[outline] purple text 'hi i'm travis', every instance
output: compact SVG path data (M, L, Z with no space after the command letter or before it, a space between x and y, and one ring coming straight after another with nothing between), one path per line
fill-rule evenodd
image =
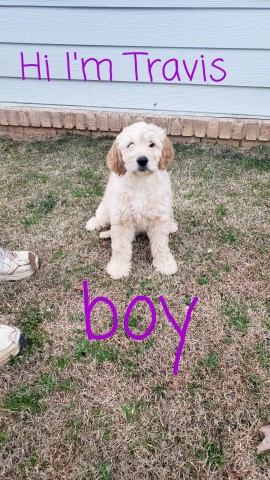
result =
M84 305L84 311L86 326L86 332L89 340L104 340L113 336L117 329L118 325L118 318L116 308L113 302L107 298L102 296L94 298L89 304L89 294L87 281L83 281ZM156 311L153 302L146 296L137 296L132 300L127 309L124 318L124 328L127 335L134 340L140 341L145 339L150 336L155 327L156 321ZM182 328L181 329L169 310L164 297L160 296L159 299L165 313L168 319L174 327L180 338L179 346L176 353L174 365L173 374L177 376L182 351L184 346L187 330L191 317L192 312L198 300L198 297L194 297L190 305L186 314L186 318ZM129 327L129 318L132 310L139 301L147 303L150 309L152 317L151 324L145 333L141 335L137 335L132 332ZM94 307L98 302L102 302L106 304L111 308L113 324L110 331L104 334L98 335L94 334L91 327L91 314Z

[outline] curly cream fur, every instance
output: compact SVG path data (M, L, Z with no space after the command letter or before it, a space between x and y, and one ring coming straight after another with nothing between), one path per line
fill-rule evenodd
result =
M169 233L177 231L177 226L173 219L172 204L172 194L170 178L166 169L173 159L174 153L172 145L165 133L159 126L142 122L138 122L124 129L117 137L107 156L107 162L111 172L109 180L102 200L94 216L87 222L86 229L92 230L110 227L109 231L101 232L100 237L105 238L111 237L112 245L112 256L106 270L112 278L116 279L128 276L131 270L132 242L137 233L146 232L149 238L154 267L163 274L174 274L177 270L177 265L170 251L168 244ZM146 171L139 171L137 159L141 156L147 157L148 161Z

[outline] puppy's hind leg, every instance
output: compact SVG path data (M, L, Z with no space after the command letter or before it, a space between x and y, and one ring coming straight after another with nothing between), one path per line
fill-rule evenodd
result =
M97 209L96 212L95 216L94 216L87 221L86 225L86 229L90 231L97 230L110 226L110 225L109 213L103 202L101 202L101 203Z

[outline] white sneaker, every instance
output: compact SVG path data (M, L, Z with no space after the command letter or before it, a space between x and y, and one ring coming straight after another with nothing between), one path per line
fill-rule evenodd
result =
M24 336L18 328L10 326L4 325L0 325L0 366L8 362L12 356L18 355L22 349L24 344Z
M19 280L27 278L37 271L39 267L39 260L37 255L31 252L27 251L17 251L11 252L0 247L0 280Z

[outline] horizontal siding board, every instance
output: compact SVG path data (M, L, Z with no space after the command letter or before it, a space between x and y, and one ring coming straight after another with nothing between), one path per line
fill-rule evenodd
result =
M101 8L105 7L120 8L136 8L140 7L155 8L224 8L257 8L269 8L269 0L242 0L184 0L147 0L147 4L145 0L57 0L38 0L2 0L0 2L0 6L30 6L41 7L39 6L62 7L94 7Z
M130 110L135 111L150 111L157 113L187 114L189 115L198 114L249 117L256 116L263 118L270 118L269 101L269 89L244 88L230 87L200 86L152 84L150 89L148 84L140 83L136 84L132 83L126 85L124 90L121 83L85 82L71 82L59 80L54 84L43 81L38 82L33 80L23 83L18 79L8 79L0 78L0 103L41 105L68 106L106 110L107 108L122 111Z
M154 65L152 71L154 83L171 83L165 80L162 75L162 65L170 58L178 58L181 84L190 83L183 65L183 58L190 71L196 60L198 61L192 84L204 84L201 62L201 54L204 55L208 83L214 84L209 77L210 73L216 78L221 78L222 73L210 66L215 58L223 58L225 62L217 64L226 70L228 76L222 81L215 85L218 89L220 85L270 87L270 50L223 50L209 49L205 51L201 49L170 49L166 48L160 49L150 48L143 50L148 52L149 56L141 56L138 61L139 81L150 83L147 62L147 58L152 60L159 58L163 61ZM112 59L112 66L113 81L131 82L135 80L134 57L123 56L122 52L127 51L122 47L115 47L109 48L105 47L55 46L10 45L2 44L0 48L0 77L21 78L21 65L20 52L23 51L25 63L36 63L36 52L39 52L41 63L42 78L46 78L44 55L48 55L48 59L51 79L67 79L66 51L70 53L71 76L72 80L83 80L83 76L81 64L81 58L95 57L99 60L106 58ZM92 61L86 68L87 78L91 80L97 80L96 66ZM25 68L26 82L30 78L37 79L37 69L30 67ZM104 63L101 69L101 79L105 81L110 79L108 63ZM167 76L173 75L174 70L172 65L166 69ZM77 52L77 61L72 55ZM172 83L179 83L176 78ZM134 47L135 52L139 47Z
M0 7L0 42L11 43L21 43L23 37L24 43L63 44L69 43L75 45L112 45L116 46L125 45L151 46L174 47L178 46L190 48L222 48L242 48L265 49L270 48L270 10L193 10L165 9L161 14L159 10L124 9L116 10L97 9L39 8L16 8Z

